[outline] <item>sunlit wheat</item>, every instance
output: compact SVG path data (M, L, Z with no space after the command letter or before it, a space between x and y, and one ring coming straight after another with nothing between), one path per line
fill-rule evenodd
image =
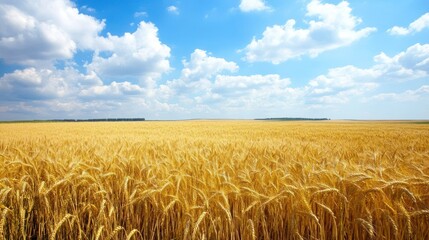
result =
M0 239L128 239L362 239L429 239L429 125L406 122L283 122L251 121L180 121L176 122L34 123L9 123L0 125Z

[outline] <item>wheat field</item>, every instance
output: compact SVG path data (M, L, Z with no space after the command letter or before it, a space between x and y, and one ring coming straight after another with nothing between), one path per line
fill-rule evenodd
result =
M166 122L48 123L0 123L0 239L225 239L429 239L429 124L419 124L408 122L356 122L336 121L318 122L214 121L172 121Z

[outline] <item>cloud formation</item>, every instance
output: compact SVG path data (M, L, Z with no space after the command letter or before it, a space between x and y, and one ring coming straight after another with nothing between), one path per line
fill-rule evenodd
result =
M67 67L62 70L30 67L22 70L15 70L14 72L6 74L0 78L0 95L10 101L14 101L46 99L52 99L68 97L78 93L81 88L97 85L102 85L102 82L94 73L86 75L79 73L75 68Z
M291 87L292 80L276 74L237 75L238 65L234 62L210 55L205 50L195 49L187 60L182 60L183 67L179 78L147 88L128 81L105 83L94 70L85 75L72 67L66 67L62 70L31 67L6 74L0 78L0 95L3 100L15 102L14 108L32 112L54 112L65 114L82 114L90 112L94 114L101 110L109 112L120 111L133 111L129 106L140 106L138 112L154 110L166 113L177 113L193 115L197 114L232 114L244 109L247 113L256 112L266 112L291 111L298 108L305 112L314 107L322 108L337 107L359 99L367 99L367 101L396 101L401 102L416 101L428 96L428 86L424 85L414 90L406 90L402 92L379 92L380 86L393 83L400 83L429 77L429 44L415 44L393 56L381 53L374 57L374 64L368 68L361 68L351 65L329 69L326 73L316 76L300 87ZM12 111L10 105L1 105L0 111ZM221 108L225 112L219 112Z
M117 36L109 34L107 38L99 38L101 44L99 46L93 57L92 62L87 65L88 71L93 71L103 79L117 80L119 78L136 78L143 85L150 85L164 73L170 70L169 58L170 56L170 48L159 40L157 33L159 29L153 24L142 21L135 32L131 33L126 33L122 36Z
M406 35L419 32L426 28L429 28L429 13L425 13L420 17L411 23L410 23L408 27L404 28L405 27L395 26L387 30L391 35Z
M424 97L429 97L429 85L423 85L417 89L409 90L403 91L405 92L393 93L382 93L375 96L371 98L378 101L388 101L403 102L418 101L420 100Z
M164 73L170 70L169 58L170 54L170 48L159 40L157 27L153 24L142 21L134 33L126 33L122 36L118 36L108 33L107 37L99 36L105 25L104 21L100 21L90 16L80 13L73 3L68 0L54 0L47 3L42 0L31 0L15 1L7 0L0 3L0 21L2 21L2 28L0 28L0 57L7 63L14 63L37 68L50 68L55 61L72 59L78 50L88 50L94 52L92 61L85 66L88 72L94 72L102 79L109 82L118 81L117 77L127 77L144 85L152 85Z
M276 25L266 28L261 39L254 38L245 48L246 60L250 62L271 62L275 65L288 60L306 55L314 58L323 52L345 46L367 36L377 29L369 27L358 30L356 28L362 21L361 19L352 15L348 2L343 1L336 5L332 4L325 4L318 0L312 0L307 6L307 11L306 16L317 19L309 21L309 27L305 29L300 29L295 27L296 21L293 19L288 20L285 25Z
M187 80L185 81L192 80L199 80L199 79L211 77L216 74L224 71L228 71L233 72L238 70L238 65L234 62L230 62L222 58L213 57L208 55L206 51L199 49L195 49L193 53L191 54L189 62L185 60L182 61L184 67L182 71L182 79Z
M178 7L177 7L173 5L172 5L168 7L167 6L167 11L171 13L178 14L179 14L179 11Z
M2 118L20 119L24 116L36 116L30 118L103 117L130 117L143 116L153 118L222 117L292 116L317 116L316 109L344 109L357 103L370 103L394 101L404 103L429 100L429 44L417 43L394 54L387 54L392 48L375 55L370 66L329 64L330 68L314 74L308 78L298 81L269 70L290 67L286 64L278 66L248 63L240 68L238 63L213 54L206 50L196 49L187 56L173 75L170 60L180 58L174 51L178 46L171 48L161 41L156 25L142 20L133 30L119 34L104 33L105 22L78 11L91 12L89 7L77 7L69 0L53 0L52 5L46 4L46 0L25 0L19 1L5 0L0 3L0 57L5 66L10 63L19 65L0 77L0 114ZM270 62L277 64L291 59L306 56L314 57L323 52L348 45L369 35L375 28L359 28L361 19L353 15L349 4L344 1L335 5L313 0L307 4L307 27L298 27L294 18L284 24L267 27L259 39L254 39L244 50L247 62ZM420 31L427 27L427 13L405 28L391 28L390 32L409 34ZM269 10L264 1L241 1L240 9L247 12ZM139 18L147 16L147 12L136 12L134 17ZM265 74L254 72L263 68ZM171 8L173 12L179 9Z
M316 104L320 105L331 104L340 104L347 103L352 97L364 94L374 89L379 86L378 79L382 73L373 68L367 69L361 69L351 65L347 66L329 69L327 74L320 75L309 81L308 85L306 89L307 94L306 98L306 102L310 104Z
M238 69L238 65L234 62L228 61L222 58L214 57L207 54L205 50L196 49L191 55L189 61L184 60L180 78L169 81L159 87L158 96L164 96L164 100L168 102L176 102L181 106L185 108L197 108L197 111L208 112L212 113L218 111L215 109L222 109L226 111L235 111L239 108L246 109L257 109L263 106L273 106L288 98L296 97L298 91L289 87L291 81L286 78L281 78L278 74L258 75L233 75Z
M409 47L405 50L392 57L387 56L384 52L374 57L374 61L378 64L373 67L383 73L383 79L387 80L402 81L407 81L421 78L429 76L429 44L422 44L418 43Z
M239 7L239 9L243 12L259 11L263 11L270 10L270 8L265 4L264 0L241 0Z
M103 111L116 113L120 108L124 108L123 102L132 103L132 106L139 106L151 108L155 105L162 107L161 103L150 99L157 86L156 82L163 73L170 71L170 48L159 40L157 27L151 23L142 21L134 32L128 33L118 36L109 33L105 36L100 35L106 23L79 12L78 8L70 0L54 0L47 3L42 0L28 0L18 1L4 0L0 5L0 19L2 23L0 30L0 58L7 63L19 64L25 67L0 76L0 98L3 102L0 106L0 112L18 112L27 113L38 116L57 113L61 116L85 114L104 114ZM79 50L93 55L92 59L86 64L79 66L73 61L75 54ZM63 61L64 68L56 65L57 61ZM12 103L13 107L4 103Z
M140 95L144 93L144 89L139 86L140 85L133 84L127 81L123 82L115 82L115 81L107 85L97 85L87 88L81 89L79 96L84 98L95 99L109 99L126 98L127 96L131 96Z
M333 104L346 103L352 98L356 96L361 96L370 92L377 88L383 84L388 84L392 82L398 83L420 79L429 76L429 44L416 44L409 47L405 50L391 57L382 52L374 57L375 64L369 68L359 68L351 65L329 69L327 73L320 75L309 81L306 91L306 101L311 104ZM395 95L397 99L408 94L403 95Z
M212 78L220 73L229 72L234 72L238 70L238 65L234 62L228 61L222 58L210 56L206 51L199 49L195 49L191 55L189 61L185 60L182 61L183 67L180 78L168 81L166 84L160 86L161 95L167 97L165 98L176 96L182 97L200 95L210 91Z
M0 19L2 26L0 29L0 58L4 59L7 63L16 63L31 66L46 64L58 59L71 59L77 49L94 49L98 35L104 27L105 23L87 15L79 13L78 9L68 0L51 0L48 5L44 0L24 0L20 1L6 0L0 4Z

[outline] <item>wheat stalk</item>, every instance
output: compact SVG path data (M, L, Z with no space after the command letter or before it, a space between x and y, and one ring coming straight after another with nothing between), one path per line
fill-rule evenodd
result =
M257 238L256 236L254 224L252 220L250 219L248 219L247 223L248 223L250 230L252 238L252 240L256 240Z
M195 239L197 233L199 229L200 224L203 220L207 213L208 212L203 212L199 217L195 224L192 234L192 239Z
M97 231L95 236L95 240L101 239L99 238L101 237L104 227L103 225L99 227Z
M112 239L112 238L122 230L126 230L121 226L117 226L112 232L107 239L108 240Z
M136 229L133 229L132 232L131 230L127 236L126 240L130 240L135 234L138 234L142 237L140 232Z
M76 217L70 214L66 214L55 226L51 235L50 240L55 240L56 236L57 233L59 229L64 223L65 222L70 218L74 218Z
M8 213L10 210L8 208L4 208L1 215L2 217L0 223L0 238L1 236L4 240L4 232L3 232L6 221L6 217Z
M369 222L361 218L357 218L356 221L360 223L364 228L369 235L369 236L372 240L374 237L374 229L373 225Z

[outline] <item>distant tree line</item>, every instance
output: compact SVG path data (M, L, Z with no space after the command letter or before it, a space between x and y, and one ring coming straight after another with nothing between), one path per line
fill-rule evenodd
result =
M145 121L145 118L101 118L97 119L56 119L51 121L60 122L113 122L132 121Z
M318 121L331 120L328 118L290 118L284 117L286 118L259 118L254 120L265 120L282 121Z

